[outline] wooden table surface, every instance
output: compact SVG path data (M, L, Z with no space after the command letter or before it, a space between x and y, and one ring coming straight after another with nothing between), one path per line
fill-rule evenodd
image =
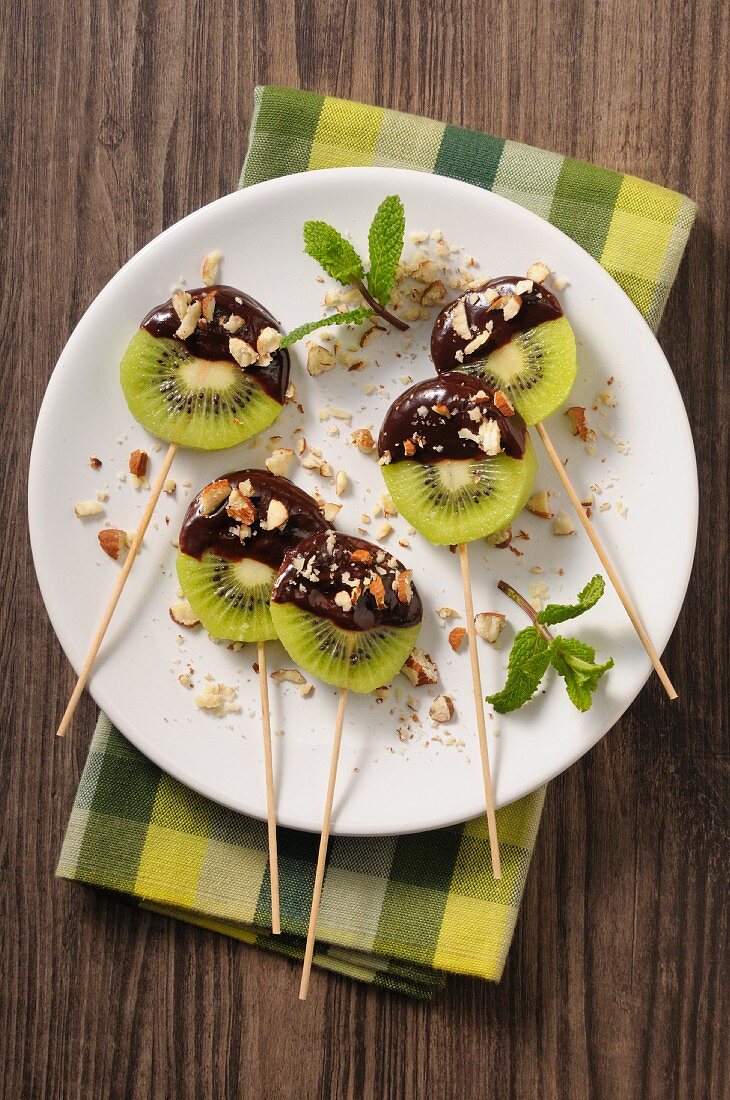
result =
M2 486L2 766L0 1049L3 1094L9 1098L202 1097L299 1098L623 1098L727 1098L726 966L727 796L727 547L724 541L727 409L721 372L728 357L728 6L714 1L638 5L630 0L526 0L510 5L437 0L432 4L335 0L182 4L181 0L49 3L11 0L3 19L4 133L1 162L3 439ZM697 560L686 603L665 658L681 697L671 705L654 677L608 738L551 786L510 960L500 986L456 978L430 1007L317 974L306 1008L297 1003L295 967L205 932L138 911L122 899L53 879L54 867L96 715L86 697L69 740L57 744L52 733L74 678L44 613L30 558L25 516L27 466L36 413L56 358L83 311L118 268L158 231L235 186L246 145L254 83L285 83L377 103L483 129L646 177L690 194L699 204L698 220L659 334L688 407L699 461L702 507ZM681 528L684 501L668 501Z

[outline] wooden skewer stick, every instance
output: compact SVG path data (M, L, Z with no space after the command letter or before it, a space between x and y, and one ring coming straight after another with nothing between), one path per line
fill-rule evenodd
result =
M267 807L269 865L270 877L271 916L272 934L279 935L281 930L280 921L279 886L275 797L271 737L270 712L268 690L265 643L258 641L258 657L264 749L265 776Z
M483 697L475 626L467 544L463 543L458 546L464 597L476 716L483 777L493 876L496 880L502 877L501 864L489 760Z
M641 641L668 696L672 700L678 698L677 693L636 611L634 606L589 519L558 455L542 423L537 423L535 427L576 513L594 548L638 636Z
M143 539L178 448L177 443L170 443L158 477L152 488L150 497L107 606L101 623L91 644L74 689L56 733L60 737L64 736L71 722L77 705L83 693L96 657Z
M348 689L341 689L338 704L330 768L317 863L313 894L299 995L299 1000L307 1000L315 942L316 927L320 904L329 838L330 824L345 710L348 693Z

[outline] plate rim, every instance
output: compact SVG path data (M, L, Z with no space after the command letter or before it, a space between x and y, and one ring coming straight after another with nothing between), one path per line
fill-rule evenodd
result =
M110 296L125 273L162 240L179 232L191 220L196 220L212 208L249 201L249 196L265 191L294 189L310 182L316 187L317 179L337 173L345 180L375 174L392 181L394 173L422 184L425 178L468 193L477 193L486 202L539 226L540 234L554 235L583 254L600 280L620 297L651 340L668 379L693 465L687 476L692 488L692 500L684 505L691 532L682 561L683 583L675 589L675 605L667 638L658 640L657 650L662 653L674 632L684 604L695 559L698 528L699 490L696 453L687 411L674 372L653 330L625 291L601 264L567 234L533 211L497 193L451 177L392 166L346 166L293 173L232 191L189 213L160 232L131 256L96 294L78 320L56 360L38 410L29 463L28 484L28 522L33 563L45 610L65 655L77 675L84 658L71 660L69 635L59 615L52 614L40 566L40 536L34 521L34 505L38 492L41 426L52 405L55 391L62 383L63 365L83 335L96 304ZM185 768L155 752L155 742L126 733L113 700L106 699L103 688L94 684L93 675L87 689L96 704L131 743L166 773L216 803L261 820L255 807L244 808L227 800ZM545 769L545 775L535 784L529 779L521 792L497 803L500 808L531 794L567 770L603 740L641 693L653 671L651 665L632 698L621 700L604 731L555 769ZM435 822L383 827L356 821L339 826L333 816L332 835L377 836L425 832L462 823L476 816L470 811L465 815L446 815ZM283 814L278 815L279 825L309 832L318 832L317 826Z

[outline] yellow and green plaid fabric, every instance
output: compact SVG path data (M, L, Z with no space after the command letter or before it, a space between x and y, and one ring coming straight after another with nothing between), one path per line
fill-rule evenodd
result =
M494 136L390 110L286 88L267 86L255 90L255 114L240 186L306 170L355 165L403 167L459 179L502 195L538 214L574 239L614 277L654 329L658 325L694 220L696 205L683 195L635 177Z
M695 205L685 197L649 183L506 140L404 114L285 88L256 88L254 118L241 186L302 170L347 165L393 165L447 175L505 195L551 221L585 247L616 278L651 324L657 325L693 222ZM102 715L98 722L57 867L60 876L125 893L147 907L292 958L302 957L314 879L318 837L287 829L279 830L283 936L271 937L266 824L227 810L176 782L134 749ZM546 793L543 788L497 813L504 879L492 879L485 819L422 834L380 838L334 838L331 844L318 926L317 966L415 997L428 998L442 985L445 971L499 980L510 945Z

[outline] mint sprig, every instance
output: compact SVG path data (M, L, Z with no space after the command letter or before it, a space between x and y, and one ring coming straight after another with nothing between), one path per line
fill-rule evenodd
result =
M501 691L485 697L497 712L503 714L519 708L533 697L550 665L564 679L568 696L576 708L582 712L589 710L600 679L614 664L612 658L602 664L596 663L594 648L576 638L553 637L545 623L555 624L579 616L592 607L603 594L605 587L603 578L596 574L580 593L576 604L570 605L549 604L538 613L512 586L503 581L498 582L498 587L524 610L534 623L516 634L509 657L507 681Z
M325 272L343 285L356 287L370 308L363 318L376 313L393 326L405 332L409 326L386 308L395 283L405 232L405 219L402 201L394 194L385 198L376 211L368 233L369 253L369 271L365 274L365 265L352 244L334 227L323 221L306 221L303 228L304 251L319 263ZM306 329L306 324L295 331Z
M292 330L283 337L279 347L286 348L297 342L310 333L320 328L346 324L360 324L369 318L373 316L373 310L366 308L359 308L351 311L334 314L302 325Z

